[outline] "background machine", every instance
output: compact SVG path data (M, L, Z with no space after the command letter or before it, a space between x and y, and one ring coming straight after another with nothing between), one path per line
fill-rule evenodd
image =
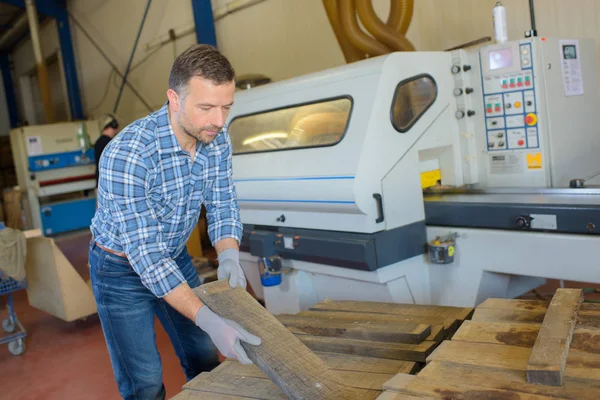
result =
M228 126L234 150L234 176L245 232L242 247L242 263L254 290L272 313L294 313L325 298L474 306L488 297L515 297L544 283L546 277L600 283L595 247L600 246L600 192L586 188L573 188L600 170L598 66L595 42L586 39L566 40L536 37L484 47L476 51L394 53L238 93ZM429 249L444 245L449 237L443 259L430 258Z
M93 144L100 135L99 123L95 120L20 127L11 131L11 144L16 170L18 183L21 189L27 192L25 206L27 229L42 229L43 235L51 235L88 227L95 212L96 200L94 192L95 186L95 160Z

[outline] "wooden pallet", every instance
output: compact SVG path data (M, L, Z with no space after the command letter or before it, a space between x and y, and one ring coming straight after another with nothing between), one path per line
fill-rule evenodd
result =
M471 320L463 323L452 339L444 342L428 357L426 366L416 375L400 373L383 385L386 391L379 398L388 400L409 398L430 399L509 399L513 400L570 399L600 399L600 305L581 303L580 290L567 290L559 289L552 301L489 299L477 307Z
M444 339L458 328L462 322L473 314L473 308L444 307L374 302L332 301L328 300L317 304L309 310L293 315L276 315L277 320L325 363L329 370L333 371L342 386L356 389L363 399L375 399L382 394L383 384L398 374L415 374L424 365L427 358ZM255 365L243 365L235 361L227 360L213 371L201 374L186 384L181 392L173 399L284 399L288 398L272 380Z

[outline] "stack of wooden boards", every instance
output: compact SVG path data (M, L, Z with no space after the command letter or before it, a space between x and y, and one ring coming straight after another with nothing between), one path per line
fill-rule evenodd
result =
M472 320L464 322L451 340L445 341L428 357L427 364L416 376L402 373L383 385L386 390L380 398L384 400L407 399L509 399L513 400L572 399L600 399L600 305L581 302L581 290L569 289L559 289L551 301L489 299L476 308Z
M326 399L375 399L382 394L383 384L399 373L414 374L423 366L427 358L443 340L451 336L465 319L472 315L473 308L446 307L372 302L342 301L325 301L317 304L309 310L293 315L278 315L274 317L263 309L253 300L243 306L243 312L227 312L227 308L234 309L248 299L238 292L235 296L222 297L215 300L215 293L223 294L220 281L201 286L212 292L210 296L199 294L202 300L214 311L223 317L233 319L263 339L263 344L257 349L245 346L256 365L244 365L228 359L213 371L201 374L186 384L176 399L274 399L303 398ZM332 393L308 393L306 388L299 388L295 383L314 380L316 387L331 378ZM230 302L231 298L237 296L238 300ZM246 319L242 314L251 316ZM261 356L260 351L268 354Z

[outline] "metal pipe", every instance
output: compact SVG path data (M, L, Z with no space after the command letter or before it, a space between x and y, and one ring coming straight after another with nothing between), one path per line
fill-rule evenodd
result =
M102 49L85 29L73 15L70 12L69 15L75 24L82 32L96 49L102 56L107 62L124 81L137 98L144 104L149 111L153 110L151 106L146 102L139 92L130 82L125 80L123 74Z
M344 33L355 47L371 56L378 56L390 53L391 49L387 46L379 42L363 32L359 27L356 15L354 0L339 0L341 26Z
M363 53L352 45L346 36L343 34L341 25L339 12L336 0L323 0L323 4L331 26L347 63L355 62L364 58L364 53Z
M395 31L383 23L376 14L371 0L355 0L356 8L361 21L366 29L379 41L396 51L414 51L415 49L411 42L403 35Z
M36 61L38 81L39 84L41 97L45 112L47 123L52 123L56 121L55 111L52 102L49 79L41 46L39 35L39 31L37 10L35 5L34 0L26 0L25 2L34 54Z
M0 50L8 47L12 45L15 39L19 37L25 33L27 29L28 25L28 17L26 13L23 13L14 23L12 28L4 33L0 38Z
M123 90L131 65L134 56L139 40L152 0L148 0L148 2L141 22L135 42L130 57L128 64L126 68L122 82L115 105L113 109L113 113L117 112L118 107L122 94Z
M537 36L536 20L535 15L535 11L534 0L529 0L530 17L531 21L531 27L530 36Z

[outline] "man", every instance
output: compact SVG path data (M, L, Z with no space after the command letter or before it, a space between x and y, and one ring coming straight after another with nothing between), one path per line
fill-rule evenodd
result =
M100 158L105 148L113 137L118 133L118 129L119 125L117 119L111 114L106 114L101 118L100 123L101 128L102 132L100 136L97 140L94 145L95 152L96 170L96 188L98 187L99 173L99 164Z
M234 323L220 318L201 302L192 289L201 285L186 249L186 241L196 225L203 202L207 211L208 232L219 258L218 278L227 278L230 285L246 288L246 281L239 262L239 245L242 229L232 176L232 149L225 123L234 99L235 73L228 60L211 46L195 45L179 56L172 67L167 94L168 101L160 110L127 126L107 147L100 163L98 208L91 225L93 236L90 247L91 280L102 326L119 390L123 398L148 399L165 398L160 359L155 343L154 314L158 317L170 337L188 380L218 365L217 349L226 357L236 358L243 363L251 363L239 341L258 346L262 341Z

